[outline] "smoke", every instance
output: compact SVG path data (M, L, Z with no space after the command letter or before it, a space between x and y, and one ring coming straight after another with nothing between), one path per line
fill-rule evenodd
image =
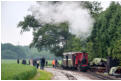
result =
M70 32L78 37L80 37L84 39L88 37L90 34L93 26L94 20L91 16L88 9L84 8L83 9L83 5L82 7L80 3L82 2L70 2L72 1L66 2L59 2L55 3L51 2L44 1L46 2L37 2L37 5L36 6L32 6L30 9L31 12L32 10L32 15L36 17L35 18L41 23L39 24L48 24L46 23L54 24L58 24L64 22L68 22L69 28L69 32Z

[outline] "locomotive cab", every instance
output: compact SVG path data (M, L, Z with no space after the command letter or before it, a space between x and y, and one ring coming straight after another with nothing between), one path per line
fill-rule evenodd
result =
M81 71L87 71L88 69L88 54L84 52L82 53L78 53L76 57L76 65L78 70Z

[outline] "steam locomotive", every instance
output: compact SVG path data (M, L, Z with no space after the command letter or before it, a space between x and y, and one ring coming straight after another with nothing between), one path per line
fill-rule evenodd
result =
M88 69L88 53L82 52L65 52L67 53L63 53L62 67L65 69L77 69L78 71L82 71L86 72Z

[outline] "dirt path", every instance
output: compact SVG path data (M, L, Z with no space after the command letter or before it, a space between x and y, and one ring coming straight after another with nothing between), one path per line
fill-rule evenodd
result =
M71 71L58 69L52 68L45 68L46 71L51 72L54 76L52 80L96 80L98 79L88 74L80 72Z
M40 78L40 74L39 70L37 70L37 74L32 78L29 80L37 80L38 78L39 76Z
M52 73L54 77L53 76L52 80L68 80L68 78L64 75L66 74L63 74L61 70L56 69L52 68L45 68L45 70Z

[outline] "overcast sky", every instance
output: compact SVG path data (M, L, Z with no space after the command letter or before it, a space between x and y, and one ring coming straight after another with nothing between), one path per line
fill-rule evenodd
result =
M24 32L21 36L20 31L21 29L16 27L18 26L17 25L19 21L23 20L24 16L27 16L25 15L32 13L28 11L28 8L32 5L37 3L33 1L24 1L26 2L18 1L2 1L1 4L2 5L1 8L1 19L2 17L1 21L2 19L1 26L1 42L4 43L11 43L15 45L29 45L31 43L33 36L32 37L32 32ZM105 9L106 8L108 7L110 2L106 1L104 1L103 3L102 1L102 5Z

